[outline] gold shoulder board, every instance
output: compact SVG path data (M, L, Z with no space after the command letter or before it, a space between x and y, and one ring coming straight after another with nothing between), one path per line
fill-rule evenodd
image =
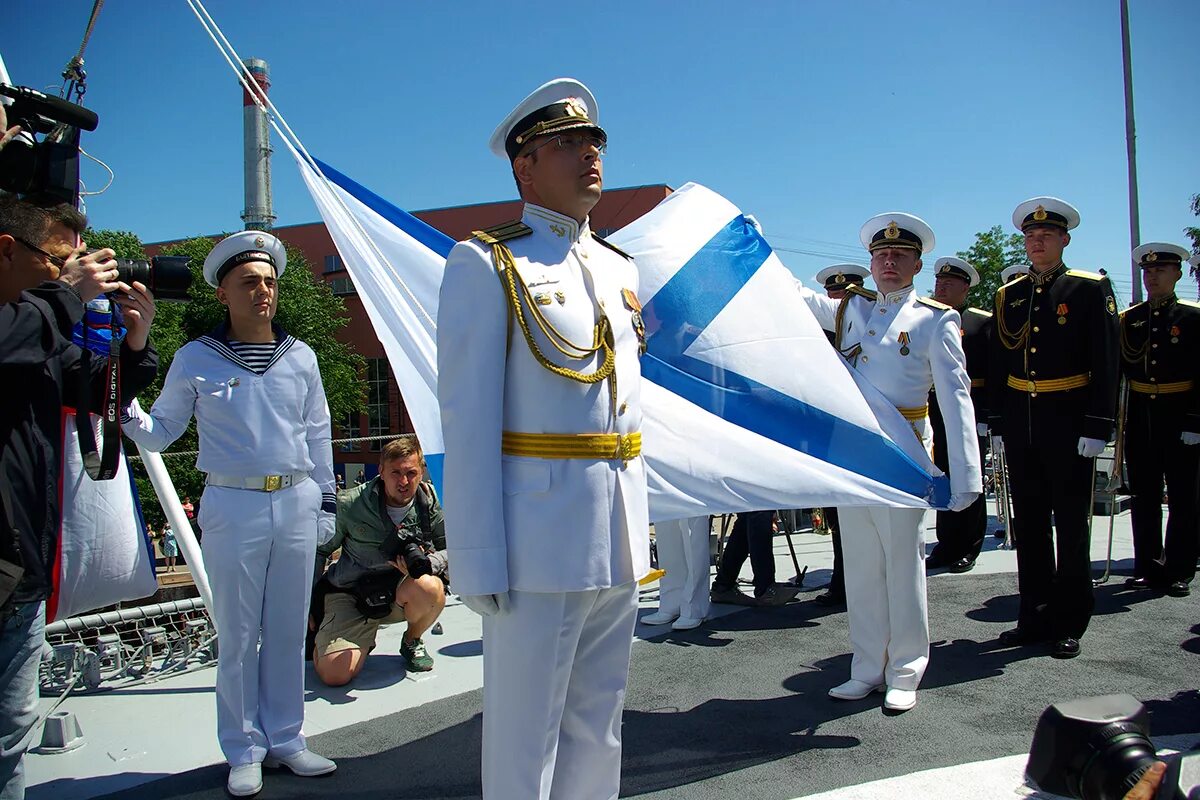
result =
M626 259L632 261L633 257L623 251L597 234L593 230L592 234L593 238L601 244Z
M877 301L877 296L876 294L865 289L861 286L857 284L849 284L846 289L846 295L856 295L865 298L870 301L875 302Z
M951 307L932 298L921 296L916 298L917 302L918 302L933 308L944 311L953 310Z
M1200 302L1193 301L1180 299L1177 302L1182 305L1197 309L1200 309Z
M967 312L971 313L988 318L993 316L992 312L981 309L974 307L968 307Z
M1147 304L1143 301L1127 308L1120 312L1119 316L1123 319L1127 314L1136 310Z
M1081 270L1069 269L1065 274L1070 276L1088 279L1088 280L1099 281L1105 279L1106 276L1096 273Z
M1028 280L1028 273L1020 273L1010 281L999 288L1006 288L1015 285L1023 280Z
M473 236L489 246L532 234L532 229L519 220L517 220L480 230L471 231Z

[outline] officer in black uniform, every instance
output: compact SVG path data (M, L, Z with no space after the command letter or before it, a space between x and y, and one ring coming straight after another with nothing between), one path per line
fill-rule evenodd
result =
M1200 458L1200 359L1194 350L1200 341L1200 304L1178 299L1174 291L1190 251L1174 244L1155 242L1135 248L1132 258L1140 265L1148 299L1121 313L1121 368L1129 390L1124 450L1132 499L1132 520L1135 557L1134 576L1125 582L1128 587L1161 589L1171 596L1187 596L1196 571ZM1165 550L1162 532L1162 506L1164 477L1169 492Z
M1113 431L1118 379L1119 326L1115 299L1108 277L1066 268L1061 256L1080 217L1075 208L1058 198L1038 197L1021 203L1013 213L1013 224L1023 232L1032 270L999 288L994 299L994 327L988 378L990 425L1003 439L1009 469L1014 515L1019 522L1018 577L1021 603L1017 627L999 636L1005 647L1054 641L1053 655L1060 658L1076 657L1094 605L1090 565L1089 513L1094 483L1094 458L1102 452ZM1057 536L1057 554L1051 531L1052 514Z
M833 570L826 590L814 599L818 604L833 608L845 607L846 601L842 548L837 507L822 508L825 522L831 534L834 556ZM816 273L815 280L824 287L828 297L838 300L844 296L851 285L863 286L870 269L862 264L844 263L829 266ZM835 332L825 331L826 335L832 345L835 340Z
M992 313L966 305L968 293L980 280L974 267L963 259L944 256L934 264L935 284L934 299L956 309L961 317L962 343L971 384L971 396L975 411L981 458L986 444L987 425L986 381L989 345L992 327ZM965 573L973 568L982 548L987 525L987 515L984 494L980 495L972 504L962 511L938 511L936 527L938 542L924 564L927 570L948 567L951 573ZM929 407L933 433L933 461L944 473L949 470L945 425L934 392L931 388Z

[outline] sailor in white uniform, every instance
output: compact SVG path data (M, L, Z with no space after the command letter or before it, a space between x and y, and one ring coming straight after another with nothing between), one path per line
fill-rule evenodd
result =
M710 544L712 526L710 515L663 521L655 523L655 539L659 566L665 573L659 580L659 607L657 611L641 618L643 623L649 625L671 625L673 630L689 630L698 627L706 620L711 610L709 591L711 565Z
M601 196L604 143L594 96L576 80L558 79L541 86L515 108L493 133L490 149L509 162L526 206L520 220L486 230L455 246L448 258L439 301L438 340L439 394L445 449L444 496L446 534L454 586L466 605L484 616L484 697L482 777L484 800L616 798L620 783L621 721L637 603L636 582L649 571L647 488L641 451L640 354L644 339L634 262L591 232L587 216Z
M946 426L951 486L950 510L966 509L982 490L980 460L958 313L942 303L917 295L911 281L922 266L921 256L934 248L934 234L925 222L907 213L888 213L874 217L861 228L860 239L871 254L871 274L879 291L871 292L853 285L839 302L800 286L800 292L824 329L835 332L835 347L901 411L928 450L932 445L927 403L933 385ZM839 508L845 563L845 578L853 656L850 679L828 693L836 699L860 699L886 688L885 709L899 713L916 705L916 693L928 661L929 643L922 526L925 510L882 507Z
M210 334L185 344L176 353L159 396L148 414L134 405L123 428L140 447L159 452L178 439L195 415L199 437L198 469L208 474L200 509L205 567L211 583L219 650L216 690L218 740L231 769L227 788L235 796L250 796L262 789L261 766L286 766L300 776L333 772L335 763L307 750L302 732L304 677L303 651L312 567L319 531L332 536L335 504L329 413L314 351L273 324L278 298L277 278L285 271L286 253L281 242L265 232L245 230L218 243L204 262L204 276L228 311L227 321Z

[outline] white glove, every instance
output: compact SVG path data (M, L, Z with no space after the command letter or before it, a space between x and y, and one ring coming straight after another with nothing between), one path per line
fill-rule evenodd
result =
M980 492L964 492L952 494L947 506L947 511L957 512L965 510L968 507L979 497Z
M981 438L989 437L990 433L990 429L987 423L978 422L976 427L977 431L977 436Z
M465 606L482 617L492 616L507 611L509 603L507 591L502 593L478 595L460 595L460 599Z
M328 512L323 510L319 510L317 522L317 546L319 547L327 543L333 539L335 534L335 528L336 514Z
M1103 451L1107 443L1105 441L1086 437L1080 437L1078 444L1078 454L1083 457L1088 458L1093 458L1099 456Z
M1181 441L1186 445L1195 445L1200 444L1200 433L1192 432L1181 432Z

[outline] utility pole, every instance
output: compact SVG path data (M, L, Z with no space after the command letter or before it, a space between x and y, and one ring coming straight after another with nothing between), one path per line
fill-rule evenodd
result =
M1140 245L1140 229L1137 178L1134 109L1131 64L1131 54L1128 0L1120 0L1126 123L1130 224L1130 252ZM1131 258L1132 300L1134 304L1142 302L1142 284L1140 268Z

